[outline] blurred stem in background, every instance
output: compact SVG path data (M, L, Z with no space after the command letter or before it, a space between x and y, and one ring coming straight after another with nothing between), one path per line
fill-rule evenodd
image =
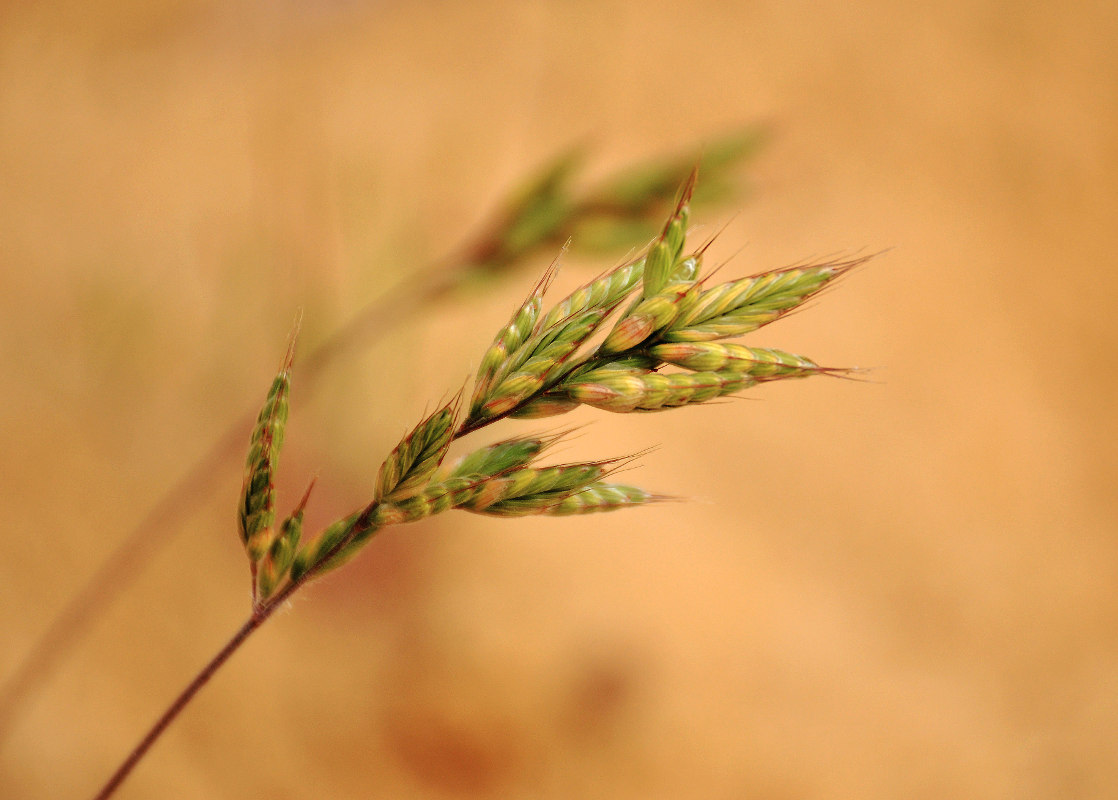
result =
M646 244L655 234L666 207L673 202L676 190L698 161L703 178L695 203L723 202L741 195L732 170L756 153L765 138L765 129L753 126L705 144L700 159L691 154L632 166L581 193L574 184L584 153L579 149L569 151L551 162L509 198L494 220L455 254L420 271L412 280L394 287L372 301L304 358L300 366L303 390L309 397L317 388L319 375L347 352L369 345L402 319L468 284L501 280L542 251L555 251L570 239L575 247L604 253L620 251ZM88 627L106 607L129 588L145 566L166 546L202 499L212 493L222 465L241 458L243 442L256 420L256 408L245 411L211 446L207 452L175 482L122 539L97 570L67 602L0 689L0 746L10 734L21 707L27 704L66 659Z

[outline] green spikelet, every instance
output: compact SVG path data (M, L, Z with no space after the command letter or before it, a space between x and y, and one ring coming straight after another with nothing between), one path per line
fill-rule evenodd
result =
M426 418L398 444L381 466L378 475L374 502L393 501L402 499L417 491L429 480L441 463L454 436L458 402L460 398L456 396L452 401Z
M517 408L508 415L512 418L523 419L537 419L560 415L576 409L580 404L575 401L562 397L552 397L543 395L529 401Z
M627 413L637 411L656 411L704 402L746 388L754 383L753 379L740 373L725 371L671 374L630 372L625 374L594 376L595 380L564 385L563 389L571 399L600 409L617 413Z
M667 363L698 371L714 371L727 370L747 375L759 381L796 377L804 377L815 374L846 374L850 370L822 367L808 358L776 349L750 347L738 344L713 342L695 342L691 343L668 343L654 346L648 351L655 357Z
M369 522L370 508L365 508L333 523L323 530L317 538L299 548L294 556L290 571L290 581L295 582L302 580L310 570L317 570L319 574L339 566L356 552L355 540L359 535L362 543L377 531ZM339 545L343 546L335 552Z
M663 340L669 342L707 341L743 335L771 322L789 312L820 291L829 283L865 261L860 259L776 270L717 286L703 292L692 306L679 316L662 335Z
M430 483L419 492L401 501L378 506L373 515L374 523L379 526L412 522L461 506L474 498L490 479L487 475L466 475L447 478L446 480Z
M549 327L543 326L496 370L485 392L475 392L470 418L461 426L465 432L512 412L560 378L576 352L597 329L608 312L603 309L591 309L559 321Z
M288 573L293 563L300 544L304 510L315 482L313 479L295 510L280 526L278 534L273 541L266 556L258 563L256 577L256 603L264 602L271 597Z
M276 502L274 480L288 416L291 380L290 375L294 354L296 334L293 333L286 356L271 386L251 436L240 500L238 518L240 535L251 562L255 563L266 553L273 540Z
M596 279L577 289L547 312L540 324L540 329L548 329L565 320L587 311L601 310L608 313L618 306L641 282L644 270L645 259L642 258L610 270Z
M461 477L469 475L477 475L492 476L527 466L532 461L538 457L548 448L561 439L564 434L560 433L545 437L540 436L515 438L503 441L478 449L460 459L455 465L449 477Z
M572 357L640 280L641 271L638 265L632 264L616 269L574 292L541 318L540 311L543 296L557 269L554 262L527 300L496 338L484 357L476 379L467 417L459 433L464 434L500 418L520 411L521 407L562 377L573 366ZM536 404L525 416L546 416L563 410L552 404Z
M541 468L526 468L486 481L477 494L459 506L465 510L495 516L520 516L542 513L568 496L597 481L606 474L607 468L615 462L588 462Z
M664 287L660 293L640 301L618 322L599 348L599 354L604 355L618 354L636 347L664 328L668 326L698 298L698 289L693 282L675 282Z
M512 357L535 331L542 307L544 294L558 270L558 260L555 260L545 272L524 302L513 315L507 326L500 331L482 359L475 381L475 386L470 408L471 415L478 414L487 397L493 390L495 382Z
M690 203L695 183L697 172L693 170L682 190L675 209L666 224L661 234L650 247L646 257L643 282L642 297L646 300L660 293L668 282L682 251L686 236L686 230L690 213Z
M569 495L544 511L544 515L563 516L603 512L647 504L668 499L651 493L639 488L625 485L595 482L574 493Z

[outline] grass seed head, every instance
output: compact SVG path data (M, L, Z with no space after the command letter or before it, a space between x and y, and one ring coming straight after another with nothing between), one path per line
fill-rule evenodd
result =
M659 294L668 282L679 258L686 239L686 231L690 213L690 203L698 171L693 169L681 192L674 211L666 223L660 235L651 245L646 256L642 293L642 297L647 299Z
M640 283L643 277L645 261L643 257L635 261L627 263L613 269L582 287L578 288L548 311L540 325L543 329L552 327L564 320L586 311L600 310L608 313L618 306Z
M729 371L668 374L651 372L644 374L627 374L599 377L593 382L580 382L563 387L570 397L590 406L616 413L627 413L635 411L655 411L703 402L744 389L756 382L747 375Z
M345 561L335 561L347 548L334 552L336 547L347 541L351 543L348 553L350 557L357 550L351 546L354 537L358 532L369 531L367 509L362 509L329 525L314 539L301 545L295 553L290 570L290 581L295 582L301 580L306 573L313 569L324 571L328 568L333 569Z
M695 371L728 371L739 372L760 381L794 377L804 377L816 374L845 374L848 370L823 367L806 357L771 348L756 348L734 343L706 342L684 343L662 343L650 348L650 353L664 362Z
M660 293L640 301L620 320L599 348L599 353L604 355L621 353L632 349L645 342L650 336L668 326L698 298L698 289L694 283L681 281L668 284Z
M771 322L789 312L823 289L826 285L866 260L862 258L852 260L781 269L763 273L714 287L703 292L692 306L675 320L662 336L663 340L670 342L706 341L745 334Z
M667 499L639 488L625 485L595 482L569 495L545 510L544 514L555 516L565 516L609 511L656 502Z
M459 396L426 418L398 444L381 466L377 480L375 502L402 499L415 492L427 482L441 463L454 436Z
M238 515L239 531L250 560L254 563L264 555L273 540L276 498L274 480L288 417L291 382L291 369L297 331L292 333L288 349L279 371L272 383L253 430L246 462Z
M526 466L541 455L546 450L559 441L565 434L558 433L550 436L519 437L495 443L472 452L461 458L450 473L450 477L463 477L469 475L493 476Z

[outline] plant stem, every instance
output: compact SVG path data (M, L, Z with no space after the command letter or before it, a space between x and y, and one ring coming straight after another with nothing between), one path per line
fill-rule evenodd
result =
M0 686L0 749L11 730L21 703L26 703L53 674L80 635L97 616L131 584L134 578L173 538L176 523L182 523L195 508L197 497L210 495L222 474L221 467L237 456L251 430L258 411L250 409L223 433L197 462L175 482L125 536L96 571L66 604L9 677ZM300 365L304 396L310 396L318 386L318 376L341 355L361 342L369 343L422 302L439 298L460 284L475 266L473 250L481 248L477 243L458 256L425 270L417 288L412 284L401 284L374 300L315 349Z
M167 728L200 690L241 646L253 632L263 624L304 581L289 585L270 601L259 606L232 637L187 685L174 700L142 739L133 749L97 794L94 800L104 800L112 796Z
M273 609L271 605L253 614L229 641L184 689L122 763L95 797L95 800L103 800L113 794L164 731L199 691L225 662L241 645L253 631L261 625Z
M337 543L319 559L317 563L297 580L289 583L279 592L264 602L255 606L252 614L232 637L185 687L125 759L94 798L94 800L105 800L112 796L163 733L200 690L253 633L296 591L323 571L324 567L355 538L368 530L376 504L371 504L346 538Z

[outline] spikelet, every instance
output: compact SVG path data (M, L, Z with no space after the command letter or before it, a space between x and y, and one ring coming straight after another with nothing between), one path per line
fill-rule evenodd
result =
M608 312L602 309L594 309L579 313L535 334L498 368L490 390L480 397L475 393L475 410L472 416L479 420L495 419L507 414L547 387L555 375L596 330Z
M667 327L698 298L699 292L697 285L690 281L672 282L660 292L639 302L618 322L599 348L598 353L602 355L618 354L636 348L656 333Z
M789 312L820 291L829 283L868 259L862 258L845 261L779 269L720 285L702 292L698 299L665 330L661 337L663 341L672 342L708 341L742 335L769 323Z
M564 385L563 389L571 399L600 409L617 413L627 413L635 411L655 411L700 403L746 388L756 382L751 378L738 372L722 371L668 374L651 372L645 373L633 372L614 375L597 375L593 381L586 381Z
M525 300L513 315L506 327L499 331L492 344L483 357L475 381L475 387L470 408L471 415L477 414L487 394L491 391L498 372L536 329L536 323L541 312L544 294L558 270L558 258L549 267Z
M566 397L558 396L552 397L547 394L543 394L526 402L511 412L510 417L520 419L536 419L560 415L573 410L581 404Z
M301 539L304 510L315 483L313 479L296 508L283 522L267 553L257 565L255 590L255 601L258 605L271 597L287 575L294 561Z
M295 554L290 571L290 581L297 582L303 580L306 575L313 570L320 574L330 569L336 568L356 554L358 548L378 529L370 522L370 514L372 507L367 507L338 520L325 528L316 539L300 547Z
M559 302L544 315L539 327L546 329L553 327L561 321L587 311L599 310L609 312L618 306L642 281L645 261L643 257L635 261L616 267L576 290Z
M556 516L564 516L603 512L652 503L668 499L639 488L625 485L595 482L568 496L542 512L547 515Z
M430 483L419 492L403 500L379 505L372 515L377 526L383 526L417 521L451 509L460 507L472 500L490 480L489 476L479 475L464 475L451 477L441 481Z
M455 396L451 401L418 424L397 446L381 466L377 480L374 502L400 500L418 491L431 477L440 465L454 436L458 402L461 396Z
M604 463L581 463L542 468L528 468L516 471L506 476L492 479L477 496L461 506L465 510L493 516L521 516L541 513L571 494L600 479L607 472Z
M665 343L650 348L650 354L666 363L697 371L718 371L725 370L742 373L760 381L794 377L804 377L815 374L845 374L850 370L822 367L806 357L771 348L755 348L733 343L703 342L687 343Z
M454 466L448 477L461 477L469 475L477 475L492 476L526 466L566 435L561 432L547 436L519 437L498 442L474 451L461 458Z
M674 211L666 223L660 235L650 246L645 258L645 265L641 299L647 300L659 294L668 282L675 268L685 242L687 226L690 214L690 203L698 171L693 169L681 192Z
M273 381L257 419L250 441L250 447L246 462L238 515L239 531L251 563L255 564L267 551L273 541L276 497L274 480L288 416L291 381L291 367L293 363L297 330L296 326L280 369Z

